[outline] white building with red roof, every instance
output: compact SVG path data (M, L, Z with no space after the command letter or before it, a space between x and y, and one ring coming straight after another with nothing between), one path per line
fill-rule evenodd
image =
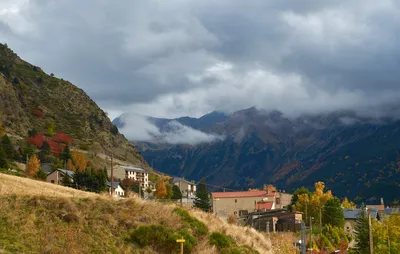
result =
M256 211L266 211L284 207L285 206L289 205L292 195L287 193L262 191L257 190L257 191L224 192L212 192L212 209L214 213L222 217L227 217L231 215L235 215L239 216Z

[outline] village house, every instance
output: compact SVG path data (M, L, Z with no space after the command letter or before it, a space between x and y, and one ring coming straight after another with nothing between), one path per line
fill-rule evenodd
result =
M343 211L345 219L344 230L346 234L351 235L353 239L355 235L355 228L357 219L361 211L361 209L344 209ZM375 219L379 219L379 214L377 209L373 208L371 210L370 208L371 214L371 218ZM348 246L353 247L355 243L354 239ZM365 209L368 210L368 208Z
M122 187L119 182L113 182L114 194L115 196L120 197L125 197L125 191ZM107 186L109 190L109 194L111 195L111 182L107 181Z
M212 209L214 213L222 217L227 217L231 215L235 215L239 216L256 211L264 211L273 210L278 208L282 208L290 204L291 195L285 193L262 191L256 190L254 191L228 192L212 192Z
M173 185L174 185L178 186L183 196L184 197L188 198L192 198L195 196L196 192L196 185L193 180L192 182L191 182L182 178L176 177L174 177L170 179L170 183Z
M245 226L250 226L260 231L273 232L299 232L301 228L302 214L301 212L291 212L286 209L274 209L276 210L263 211L259 211L253 212L243 216L242 217Z
M73 178L75 174L75 172L69 170L61 169L57 169L47 175L46 180L48 182L60 185L62 185L62 182L63 178L65 175L70 178L70 181L73 182Z
M135 181L139 182L142 188L142 189L146 189L149 185L149 181L148 179L149 175L147 171L143 169L134 167L124 166L119 166L125 170L125 178L132 179Z

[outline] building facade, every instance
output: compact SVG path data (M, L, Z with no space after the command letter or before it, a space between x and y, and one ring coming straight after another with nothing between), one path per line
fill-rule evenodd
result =
M254 190L256 191L228 192L212 192L212 204L213 212L218 215L222 217L227 217L232 215L243 216L241 215L257 211L265 211L277 209L281 209L289 205L291 200L292 195L287 193L273 192Z
M147 171L143 169L134 167L124 166L119 166L125 170L125 178L132 179L133 179L141 184L141 187L144 189L148 187L149 185L149 181L148 179L149 175Z
M75 172L68 170L61 169L57 169L47 175L46 180L48 182L55 184L61 185L63 184L62 181L64 176L66 175L70 178L71 182L73 182L73 178L75 174Z
M188 198L194 198L194 197L196 193L196 185L193 180L192 182L191 182L182 178L175 177L170 180L171 185L172 184L178 186L181 192L183 197Z

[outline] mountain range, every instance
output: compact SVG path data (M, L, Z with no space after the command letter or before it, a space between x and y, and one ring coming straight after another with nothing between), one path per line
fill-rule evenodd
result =
M113 153L116 158L128 161L138 166L149 167L138 151L124 136L120 134L117 127L111 121L107 115L85 92L68 81L58 78L53 74L47 74L39 67L24 61L5 44L0 44L0 121L4 127L7 134L18 139L25 139L30 131L45 132L51 127L55 133L64 133L70 135L73 139L73 147L88 150L93 144L97 143L105 154Z
M146 139L134 141L144 157L155 169L173 175L180 175L193 180L204 178L210 184L236 190L259 187L266 183L272 183L280 189L292 191L301 186L312 188L315 182L322 181L338 196L351 198L357 201L378 202L382 196L388 204L395 200L400 192L400 122L395 119L387 117L378 118L361 115L351 110L312 115L289 117L278 111L265 111L253 107L228 114L213 112L198 118L185 117L172 119L145 117L147 124L151 124L157 131L150 132ZM130 121L128 113L112 121L123 131L130 128L138 129L141 127ZM185 143L185 129L210 138L194 143L188 138ZM180 142L171 142L171 133L181 138Z

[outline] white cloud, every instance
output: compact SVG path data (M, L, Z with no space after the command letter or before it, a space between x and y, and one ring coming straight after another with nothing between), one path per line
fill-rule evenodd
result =
M178 144L196 145L203 143L210 143L216 141L220 141L224 139L223 136L215 134L208 134L184 125L176 121L168 122L165 127L161 130L144 116L136 114L123 114L120 119L125 125L120 130L127 138L133 141L138 141L155 143Z

